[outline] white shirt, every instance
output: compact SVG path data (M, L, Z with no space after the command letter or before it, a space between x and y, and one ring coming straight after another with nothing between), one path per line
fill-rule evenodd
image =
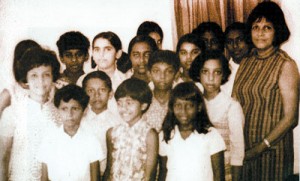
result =
M229 77L227 82L223 85L221 86L221 90L227 94L227 95L231 96L234 82L237 71L239 67L239 64L235 63L232 58L229 60L229 64L231 72L231 73Z
M244 137L243 130L245 120L242 108L239 102L235 100L222 91L213 99L211 100L204 99L206 104L207 112L212 123L218 130L221 135L222 135L227 147L227 151L225 153L225 163L232 165L239 166L243 165L243 161L245 153Z
M163 139L163 135L161 131L160 140L159 155L168 157L167 166L168 171L166 181L213 181L213 173L211 161L211 156L221 151L225 150L225 144L221 136L215 128L211 127L209 132L205 134L200 134L195 130L189 137L184 140L181 136L179 130L177 125L171 134L171 140L168 141L168 145Z
M31 99L27 95L25 97L9 107L4 110L2 118L0 122L0 136L4 138L12 138L13 140L9 168L10 175L9 176L9 180L32 180L30 181L40 180L41 174L41 164L38 162L37 157L38 150L42 140L48 131L55 129L56 125L55 122L57 119L56 109L52 102L41 104Z
M94 136L90 134L80 127L78 129L76 134L72 137L65 133L63 126L62 126L46 137L43 141L38 154L38 158L40 162L47 164L48 172L48 176L50 180L55 181L85 181L90 180L90 164L94 162L103 160L105 156L102 151L99 143Z

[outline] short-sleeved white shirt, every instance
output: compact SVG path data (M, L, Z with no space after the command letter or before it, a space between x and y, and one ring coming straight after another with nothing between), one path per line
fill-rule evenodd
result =
M167 156L167 167L168 171L166 181L181 181L185 180L192 181L213 181L213 173L211 161L211 156L217 153L226 149L225 144L221 136L216 129L211 127L207 134L200 134L195 130L189 137L184 140L181 136L177 125L171 134L171 139L166 143L163 139L163 134L161 131L160 137L160 141L159 154L162 156Z
M89 133L83 128L79 127L76 134L72 137L65 133L63 126L55 130L43 140L42 144L39 150L38 157L39 161L47 164L48 172L48 176L50 180L55 181L79 181L90 180L90 163L103 160L105 157L99 143L93 135Z

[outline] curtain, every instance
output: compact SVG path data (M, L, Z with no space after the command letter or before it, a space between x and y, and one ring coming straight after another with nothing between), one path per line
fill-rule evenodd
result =
M179 38L183 35L190 32L201 23L207 21L212 21L217 23L221 26L224 31L227 26L236 21L242 22L246 22L247 18L251 11L258 3L264 0L174 0L174 8L176 25L177 33L177 38Z

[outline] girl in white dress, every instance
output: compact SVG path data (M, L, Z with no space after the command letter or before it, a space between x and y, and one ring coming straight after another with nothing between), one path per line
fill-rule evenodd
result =
M221 136L215 128L213 128L205 109L204 101L198 88L193 82L185 82L177 85L172 92L169 104L169 110L163 124L162 131L159 138L160 144L159 150L160 160L159 180L180 181L188 180L191 181L199 181L203 180L207 181L218 180L224 180L224 156L225 144Z

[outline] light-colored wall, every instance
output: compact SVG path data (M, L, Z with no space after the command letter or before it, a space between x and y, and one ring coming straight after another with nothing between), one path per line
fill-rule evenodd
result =
M80 31L88 37L92 41L93 37L97 34L104 31L114 31L120 38L123 45L123 51L127 52L128 45L131 39L135 36L138 26L145 20L157 22L162 28L164 32L163 48L172 50L174 45L172 31L172 20L171 16L173 7L171 0L128 0L124 1L120 0L47 0L40 1L32 0L0 0L0 58L0 91L5 85L10 83L13 79L11 71L12 60L12 56L15 45L21 40L30 38L35 40L42 45L46 46L53 50L57 51L56 42L61 34L68 31L75 30Z

